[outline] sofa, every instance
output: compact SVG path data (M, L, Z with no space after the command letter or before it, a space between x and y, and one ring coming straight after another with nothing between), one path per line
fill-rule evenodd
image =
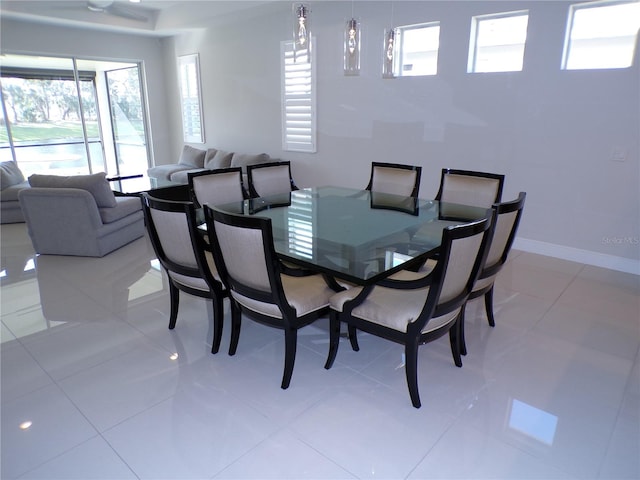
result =
M65 176L43 175L33 174L28 179L30 187L20 190L18 197L29 235L36 252L40 254L67 255L101 257L143 236L145 232L141 200L139 196L116 196L111 189L104 172L90 175Z
M212 170L221 168L236 167L242 167L244 176L246 173L246 166L250 164L255 164L266 163L272 160L269 155L265 153L257 154L248 154L233 152L212 148L205 150L196 148L189 145L184 145L181 155L177 164L159 165L148 169L147 174L150 177L161 180L167 180L172 182L184 184L188 183L188 174L192 172L199 172L205 170Z
M0 223L4 224L25 222L20 206L18 198L18 193L23 189L29 187L29 183L25 179L23 174L15 162L11 161L0 162Z

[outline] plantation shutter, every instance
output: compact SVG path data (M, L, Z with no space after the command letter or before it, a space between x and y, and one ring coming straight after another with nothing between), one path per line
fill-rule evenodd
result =
M316 153L316 124L315 66L313 50L299 51L294 53L292 41L283 41L281 45L281 77L282 123L282 150Z

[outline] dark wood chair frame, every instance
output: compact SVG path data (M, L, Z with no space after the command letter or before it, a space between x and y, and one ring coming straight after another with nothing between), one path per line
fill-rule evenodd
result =
M410 196L417 197L419 192L421 177L421 166L394 163L378 162L371 162L371 174L369 182L365 189L371 191L373 183L374 171L376 167L390 168L394 168L406 170L412 170L416 172L416 176L414 185Z
M297 347L297 330L310 324L328 312L328 307L315 311L303 316L298 316L296 311L286 299L280 275L284 274L299 277L318 274L317 272L296 268L290 268L280 260L275 250L271 221L269 218L235 215L217 211L205 205L204 212L215 261L220 274L228 289L235 291L244 296L265 303L275 304L282 314L282 318L275 318L244 307L230 295L232 319L232 328L229 355L235 355L239 341L242 313L253 320L266 325L284 330L285 342L285 360L281 388L285 390L289 387L294 367ZM262 234L262 239L270 284L273 288L269 292L256 289L237 280L228 272L215 230L215 221L237 227L260 230Z
M155 198L149 193L144 193L142 197L145 222L154 251L161 265L167 273L169 283L170 303L170 312L169 329L175 329L179 307L179 292L183 291L188 294L212 300L213 312L213 336L211 353L215 354L219 351L222 335L224 318L223 303L224 298L228 296L228 291L223 284L214 278L210 270L205 254L207 247L204 237L197 227L196 210L192 201L174 201ZM176 263L167 257L160 241L155 224L151 215L151 208L163 211L185 213L197 266L192 268ZM173 281L168 273L169 271L191 277L202 278L209 287L209 291L199 290Z
M483 265L478 276L478 280L493 276L501 270L506 262L517 233L523 210L526 197L526 192L520 192L517 199L510 201L494 204L492 208L496 222L500 215L506 214L518 211L504 249L500 257L499 261L491 265ZM484 296L484 303L488 322L491 327L495 327L495 322L493 308L493 300L494 284L493 282L482 289L474 290L470 293L469 300ZM464 332L464 311L463 313L461 327L461 352L464 356L467 353Z
M505 175L486 172L444 168L441 172L441 179L439 189L434 200L440 200L442 196L446 175L459 175L475 177L480 177L490 179L498 180L498 187L495 199L494 198L493 203L500 202L504 185Z
M248 193L251 198L256 198L261 196L257 191L253 183L253 171L259 169L285 165L288 167L289 175L290 191L299 190L292 176L291 169L291 161L276 161L274 162L270 162L258 164L251 165L247 165L247 173Z
M188 181L188 187L190 200L192 201L197 208L203 208L198 201L193 184L193 178L201 176L221 174L225 173L238 172L240 188L241 188L243 197L245 199L249 198L249 194L244 184L241 167L227 167L229 168L224 168L187 173Z
M374 286L364 287L359 295L344 304L342 313L330 309L330 347L325 368L330 369L336 357L339 345L341 321L347 324L351 346L354 351L358 351L357 330L361 330L403 345L405 349L405 374L411 400L414 407L418 409L421 405L418 388L417 374L419 345L435 340L449 332L451 350L455 365L461 368L462 364L461 356L460 323L462 312L451 321L435 330L421 333L431 318L439 317L464 306L471 292L475 281L486 256L494 222L493 216L468 224L444 228L438 263L427 276L412 281L401 281L389 279L378 282L379 286L401 289L415 289L430 286L424 305L418 318L407 325L407 331L403 332L352 316L353 309L366 299ZM445 275L449 263L452 241L484 232L481 245L469 278L463 291L453 299L438 305Z

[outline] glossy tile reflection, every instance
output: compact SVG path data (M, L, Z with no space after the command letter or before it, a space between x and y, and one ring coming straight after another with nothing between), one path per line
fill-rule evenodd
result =
M168 287L147 240L143 238L101 259L34 255L23 224L1 226L1 469L2 479L313 478L483 478L634 479L640 477L640 285L636 276L515 251L495 284L496 328L488 327L481 298L468 304L466 330L468 351L462 370L453 366L447 337L420 348L419 380L423 405L418 411L411 406L406 388L401 347L361 333L359 352L353 352L345 339L332 370L323 370L328 339L326 318L299 331L296 371L289 390L279 389L284 345L280 333L253 322L245 322L236 356L228 357L229 309L225 302L225 327L220 354L210 355L210 308L203 299L183 295L176 330L168 330Z

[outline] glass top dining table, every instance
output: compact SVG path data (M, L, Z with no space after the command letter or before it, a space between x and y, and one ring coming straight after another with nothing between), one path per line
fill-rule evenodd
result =
M443 228L485 218L488 211L483 208L447 203L413 197L406 197L341 187L325 186L296 190L288 193L213 206L217 210L238 215L253 215L270 218L276 251L282 259L319 272L360 285L372 284L398 271L418 264L439 250Z

